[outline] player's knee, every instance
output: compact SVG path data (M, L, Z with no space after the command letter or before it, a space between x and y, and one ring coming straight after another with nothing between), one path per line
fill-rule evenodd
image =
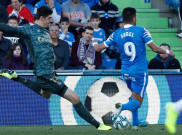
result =
M73 90L69 89L68 89L64 95L63 97L68 100L73 104L76 104L80 102L80 98L79 97Z
M52 93L48 91L41 90L40 94L43 95L41 96L47 99L49 99L51 97Z
M133 94L132 99L138 100L140 103L140 108L141 106L143 101L143 97L140 96L142 95L137 94L134 92L132 92L132 96Z
M70 101L74 104L76 104L80 102L80 99L78 95L76 95L72 97L72 101Z

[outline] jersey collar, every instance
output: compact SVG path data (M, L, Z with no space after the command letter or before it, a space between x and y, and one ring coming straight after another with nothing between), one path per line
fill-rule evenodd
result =
M128 24L127 24L123 26L125 27L123 28L129 28L133 26L134 25Z

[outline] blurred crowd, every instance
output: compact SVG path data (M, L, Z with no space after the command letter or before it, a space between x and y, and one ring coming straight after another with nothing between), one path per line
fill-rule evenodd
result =
M9 26L16 27L33 25L37 10L39 8L42 6L47 6L53 10L52 17L52 23L47 29L52 39L52 43L55 54L55 69L59 70L70 69L86 69L90 70L99 69L108 69L107 66L108 63L103 64L103 60L104 61L108 59L116 61L116 65L114 62L114 69L121 69L121 64L119 52L118 48L114 44L107 49L100 52L96 52L90 42L97 40L99 43L103 43L109 36L112 33L119 28L123 28L124 25L122 15L119 15L119 11L117 5L115 5L109 0L2 0L0 3L1 12L0 17L0 21L8 24ZM26 70L33 69L34 64L27 50L26 45L22 39L18 37L11 37L11 35L6 35L6 33L0 32L0 69L6 68L10 69L21 70ZM149 69L181 69L179 61L175 58L161 55L157 55L156 57L149 62ZM165 43L160 45L164 48L170 49L170 45ZM182 37L181 33L179 33L178 37ZM178 10L180 13L180 8Z

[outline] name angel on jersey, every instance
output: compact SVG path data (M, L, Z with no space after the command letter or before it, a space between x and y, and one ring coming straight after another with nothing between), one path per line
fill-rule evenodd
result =
M124 38L129 36L130 37L134 37L134 33L132 32L126 32L122 34L121 33L121 38Z

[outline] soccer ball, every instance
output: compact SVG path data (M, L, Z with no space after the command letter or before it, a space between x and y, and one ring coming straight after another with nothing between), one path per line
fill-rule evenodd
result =
M122 77L114 77L108 76L110 77L104 77L100 78L93 83L89 89L85 100L85 105L86 107L94 117L97 120L101 123L108 124L112 124L111 117L111 115L115 109L115 104L120 102L123 103L123 104L128 102L131 95L131 91L128 89L126 84L123 80ZM121 114L122 115L126 116L129 120L132 118L132 115L130 111L126 110L127 111L122 111Z
M127 118L128 117L124 117L126 116L120 114L114 122L113 124L114 128L118 130L127 129L128 128L130 124Z

